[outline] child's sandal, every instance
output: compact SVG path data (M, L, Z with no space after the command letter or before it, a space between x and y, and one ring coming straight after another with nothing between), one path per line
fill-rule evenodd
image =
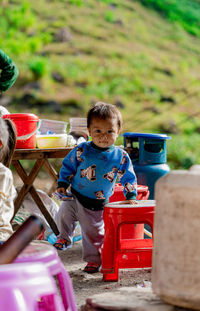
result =
M100 265L96 263L88 262L83 271L87 273L91 273L90 274L99 272L100 270Z
M57 249L60 250L66 250L66 249L71 247L73 245L69 244L69 242L65 239L58 239L54 244L53 246Z

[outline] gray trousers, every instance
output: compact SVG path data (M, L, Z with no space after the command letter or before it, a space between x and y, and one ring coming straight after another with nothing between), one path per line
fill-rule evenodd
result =
M101 248L103 243L104 233L103 211L94 211L84 208L76 198L73 200L67 201L63 201L56 217L56 222L60 233L58 238L62 238L66 239L70 243L72 243L73 234L78 220L81 226L82 236L82 248L83 260L87 262L93 262L101 264Z

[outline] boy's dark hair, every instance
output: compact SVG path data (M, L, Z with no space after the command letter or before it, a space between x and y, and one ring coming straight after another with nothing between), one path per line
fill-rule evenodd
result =
M7 167L9 167L11 163L15 148L16 144L17 134L15 126L11 119L5 119L3 120L1 117L1 127L0 132L1 134L4 133L3 136L3 140L2 138L2 134L0 138L2 141L2 145L3 143L0 155L0 162L4 164Z
M92 119L95 118L104 120L110 118L116 118L119 129L123 128L122 127L122 117L120 112L117 108L116 106L102 102L98 102L92 106L89 110L87 114L87 127L89 128L91 124Z

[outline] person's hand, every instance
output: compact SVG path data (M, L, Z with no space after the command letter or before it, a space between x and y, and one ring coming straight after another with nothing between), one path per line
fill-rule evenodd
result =
M136 200L125 200L120 203L121 204L138 204L138 201Z
M56 192L54 192L52 193L53 197L57 199L58 200L65 201L74 200L74 197L71 192L66 191L65 188L59 187L61 188L57 188Z
M56 192L60 193L64 195L66 195L66 189L62 187L59 188L58 189L57 187Z

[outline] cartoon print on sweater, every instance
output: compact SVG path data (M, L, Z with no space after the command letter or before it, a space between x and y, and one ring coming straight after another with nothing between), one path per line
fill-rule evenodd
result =
M112 183L114 180L115 176L115 172L117 172L117 167L113 167L112 169L113 170L103 175L103 177Z
M126 184L125 182L125 190L128 192L133 192L136 188L136 183L134 183L132 184L127 182Z
M104 192L102 191L97 191L96 193L95 191L96 198L99 199L105 199L104 194Z
M81 162L85 161L81 158L82 153L83 155L84 149L81 147L77 147L77 160Z
M125 172L125 170L120 170L122 171L118 171L117 176L118 179L120 180L123 176Z
M123 164L127 163L126 154L124 152L123 155L120 165L124 165Z
M85 169L81 169L81 178L84 178L85 177L92 182L96 180L95 172L96 168L96 165L93 165Z

